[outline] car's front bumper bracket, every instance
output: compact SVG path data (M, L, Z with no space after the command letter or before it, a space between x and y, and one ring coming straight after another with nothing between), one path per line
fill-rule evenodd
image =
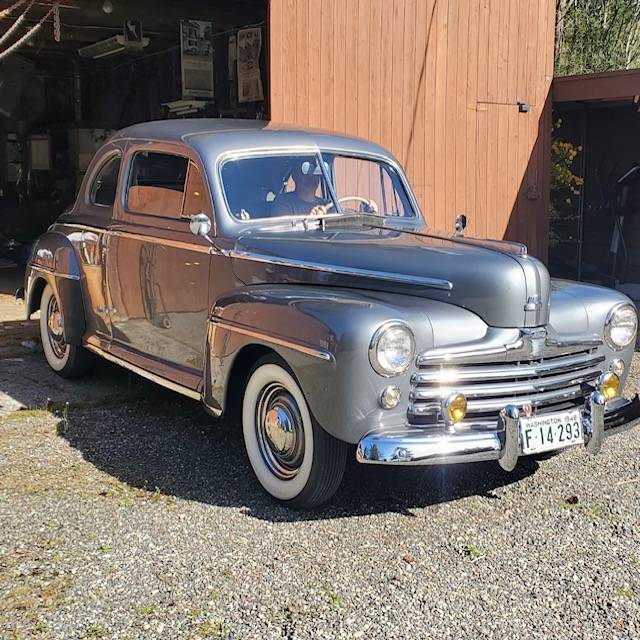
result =
M495 429L469 429L456 433L433 433L418 427L405 427L397 429L377 430L366 434L358 443L356 455L358 461L365 464L416 465L445 464L497 460L502 468L508 471L513 470L521 453L519 438L519 410L513 405L507 405L501 411ZM607 403L600 391L594 391L584 407L583 418L585 448L592 455L600 450L605 436L630 425L635 418L640 417L640 399L637 394L631 401L619 397Z

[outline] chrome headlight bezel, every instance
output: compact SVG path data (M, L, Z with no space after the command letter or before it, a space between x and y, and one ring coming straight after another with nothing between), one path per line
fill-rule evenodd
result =
M632 344L636 336L638 327L638 320L636 308L632 303L623 302L614 306L609 312L605 321L604 328L604 338L607 345L615 351L620 351ZM630 336L629 340L624 343L620 343L613 340L612 335L612 330L615 329L614 323L623 311L631 311L635 319L635 328Z
M374 333L369 346L369 360L372 367L379 375L389 378L404 374L410 366L415 357L415 338L411 329L405 322L395 320L383 323ZM384 365L381 361L379 355L379 351L380 343L389 330L399 330L404 332L409 342L408 356L403 363L401 367L392 368Z

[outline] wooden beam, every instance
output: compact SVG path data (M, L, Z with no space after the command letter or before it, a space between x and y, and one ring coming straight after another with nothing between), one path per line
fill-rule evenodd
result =
M591 101L632 100L636 95L640 95L640 69L601 73L558 77L553 80L553 102L558 103Z

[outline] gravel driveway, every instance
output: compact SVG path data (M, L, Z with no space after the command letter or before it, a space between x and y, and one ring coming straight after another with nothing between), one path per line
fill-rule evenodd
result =
M494 464L400 470L368 468L352 464L342 489L328 507L302 514L276 506L261 491L249 471L237 426L208 417L197 403L174 395L108 364L100 362L91 377L76 383L62 381L46 368L42 355L19 344L36 325L0 324L0 490L0 638L506 638L627 638L640 636L640 429L609 437L601 456L590 460L583 451L572 450L543 461L523 460L510 475ZM637 362L632 384L639 380Z

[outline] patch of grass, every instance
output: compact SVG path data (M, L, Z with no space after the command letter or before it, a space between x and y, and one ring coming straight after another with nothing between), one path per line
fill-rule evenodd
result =
M151 604L148 604L138 608L138 614L143 617L149 617L153 615L155 613L156 609L155 605Z
M208 621L199 625L196 630L196 634L200 637L205 638L222 638L228 634L228 629L225 624L219 621Z
M634 589L629 587L624 587L616 590L616 597L624 599L635 599L637 595Z
M49 629L49 628L48 624L43 621L39 620L34 624L33 628L33 632L37 634L44 633L46 633Z
M104 497L117 499L121 507L130 508L136 506L137 501L147 501L153 504L166 505L167 509L171 511L175 508L176 502L175 497L163 494L158 487L153 491L148 490L131 486L124 482L117 480L110 480L108 489L99 491L99 495Z
M26 583L12 588L0 601L0 620L2 616L2 612L7 611L28 612L33 615L38 611L48 610L55 611L61 606L67 594L71 579L64 577L57 577L51 580L45 580L38 575L26 577Z
M484 509L484 502L480 497L476 496L470 496L464 503L468 508L475 511Z
M27 421L31 419L46 419L51 417L51 413L45 409L36 409L23 409L12 412L6 416L7 420L15 422Z
M59 537L51 537L46 539L43 544L48 549L55 549L64 544L65 544L66 540L63 536Z
M345 604L344 600L338 591L331 585L326 584L322 587L328 599L329 606L335 610L341 610L345 608Z
M479 547L475 545L471 544L467 544L462 547L462 554L466 557L472 558L473 559L477 559L485 555L484 551Z
M607 507L597 503L580 503L576 497L562 500L559 505L563 509L578 512L592 519L605 520L616 522L619 520L619 516L614 513Z

